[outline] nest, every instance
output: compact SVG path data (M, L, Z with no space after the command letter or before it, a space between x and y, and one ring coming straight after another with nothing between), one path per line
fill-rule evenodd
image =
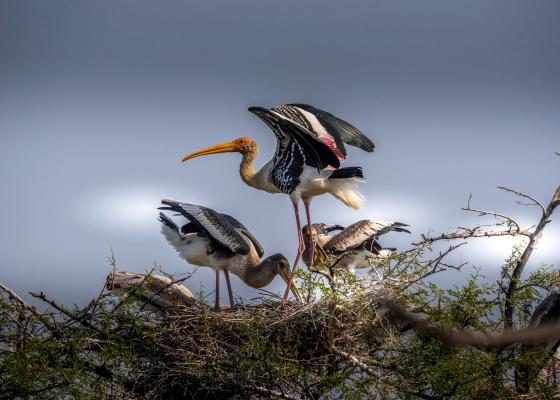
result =
M304 304L296 303L284 305L268 299L259 304L216 311L195 302L166 307L150 340L145 342L141 351L146 361L133 372L135 379L135 391L146 398L246 398L249 394L253 397L306 398L323 396L344 383L346 378L362 368L368 368L351 354L360 354L360 358L377 362L387 358L386 343L380 344L375 338L382 337L387 338L387 331L392 329L377 301L388 295L378 291L364 296L344 298L335 296ZM153 289L153 278L137 282L149 291ZM340 373L340 363L349 365L347 376ZM155 295L147 296L138 296L139 304L147 298L153 299ZM157 285L159 292L158 297L167 292ZM119 285L121 289L126 286L129 291L135 286ZM169 294L178 291L166 289Z

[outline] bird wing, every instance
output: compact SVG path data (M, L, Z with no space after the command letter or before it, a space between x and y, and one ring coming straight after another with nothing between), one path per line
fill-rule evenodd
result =
M319 170L326 169L329 165L337 170L340 166L340 161L335 152L326 144L322 141L313 133L304 127L280 114L262 107L250 107L249 111L256 115L268 125L278 139L278 145L276 151L276 159L279 159L278 155L287 149L295 142L299 148L304 152L304 163Z
M315 223L311 225L319 234L322 234L326 235L333 231L338 230L343 230L344 228L343 226L330 224L322 223Z
M196 233L200 232L203 228L198 224L190 222L180 227L180 233L184 235L192 233Z
M271 110L281 114L294 121L313 132L335 152L341 161L346 157L346 151L344 143L357 147L372 153L375 147L372 141L356 127L328 112L306 104L287 104L274 107Z
M169 207L161 207L160 209L175 211L181 214L193 223L199 225L216 241L233 252L243 255L249 254L250 250L250 245L231 223L229 218L225 218L224 215L217 212L209 208L197 205L188 204L171 199L163 199L161 203Z
M229 215L225 214L220 214L221 216L229 221L233 227L237 229L241 233L247 237L252 243L260 258L264 255L264 250L261 244L251 232L239 221L233 217Z
M345 251L359 246L371 237L375 238L392 230L409 232L401 226L407 226L401 223L388 222L384 221L362 220L349 226L334 236L328 241L324 247L325 250L336 251Z

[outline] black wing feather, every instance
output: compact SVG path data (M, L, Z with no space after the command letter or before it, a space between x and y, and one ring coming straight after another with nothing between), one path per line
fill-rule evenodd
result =
M343 142L353 146L358 147L368 152L373 152L375 147L374 143L363 133L358 128L326 111L322 110L310 105L298 103L289 104L287 105L300 108L315 115L319 121L333 137L339 136Z
M303 150L308 158L305 163L320 170L332 165L337 170L340 166L340 162L334 152L325 144L318 140L312 132L294 122L283 118L268 109L261 107L250 107L248 110L256 115L268 125L275 134L281 143L285 143L286 139L294 140Z
M225 214L219 214L223 217L228 220L231 224L233 226L237 229L243 234L252 242L260 258L264 255L264 250L262 246L258 241L254 235L239 221L233 217L229 215Z
M233 217L228 218L224 218L223 214L218 213L212 209L197 205L188 204L171 199L163 199L161 203L169 207L161 207L160 209L176 211L181 214L194 224L200 226L215 240L220 244L235 253L243 255L249 254L250 250L249 244L241 234L236 229L234 225L230 222Z

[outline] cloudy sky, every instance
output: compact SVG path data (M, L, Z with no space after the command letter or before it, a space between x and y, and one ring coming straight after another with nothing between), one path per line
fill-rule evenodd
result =
M297 246L291 204L285 196L275 196L246 187L238 177L239 154L200 158L182 166L181 157L194 150L240 136L253 137L261 147L260 165L271 157L275 140L264 124L246 110L248 106L302 101L326 109L360 127L376 144L375 154L352 149L346 165L363 165L367 180L362 189L369 200L365 209L358 213L325 196L314 201L314 220L346 224L365 218L395 219L411 224L413 236L387 235L382 244L404 246L429 229L439 233L452 226L474 224L478 219L459 211L472 192L472 206L509 212L528 225L535 224L536 210L516 205L512 197L497 190L496 185L512 186L548 201L560 180L560 132L560 3L556 1L393 1L188 1L184 0L44 1L3 0L0 4L0 181L3 187L0 214L0 281L21 293L42 290L61 302L83 304L97 293L109 268L106 258L113 248L121 269L141 272L156 262L172 273L191 270L160 236L156 210L160 197L168 196L204 205L233 215L245 223L263 243L267 254L282 252L292 260ZM507 255L511 239L475 241L461 253L492 278ZM559 261L560 214L548 227L531 266ZM203 268L187 283L191 289L212 288L212 272ZM256 295L235 279L233 288L246 298ZM461 274L449 274L448 282L461 282ZM268 289L281 290L279 278Z

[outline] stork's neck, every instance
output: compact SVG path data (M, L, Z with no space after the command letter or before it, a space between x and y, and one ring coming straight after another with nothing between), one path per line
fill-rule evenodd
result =
M256 172L253 164L258 154L258 147L255 146L254 148L243 153L243 157L240 166L240 175L242 179L247 185L257 189L266 191L272 193L279 193L280 191L269 179L269 171L273 161L272 159Z
M269 284L275 277L278 273L278 269L277 265L271 262L267 258L261 262L255 265L249 266L246 271L244 278L245 283L251 287L256 288L260 288L265 286Z
M252 149L243 153L242 161L240 165L240 175L242 180L248 185L253 187L258 188L257 183L256 175L254 166L254 162L258 154L258 149L255 145L254 149Z

